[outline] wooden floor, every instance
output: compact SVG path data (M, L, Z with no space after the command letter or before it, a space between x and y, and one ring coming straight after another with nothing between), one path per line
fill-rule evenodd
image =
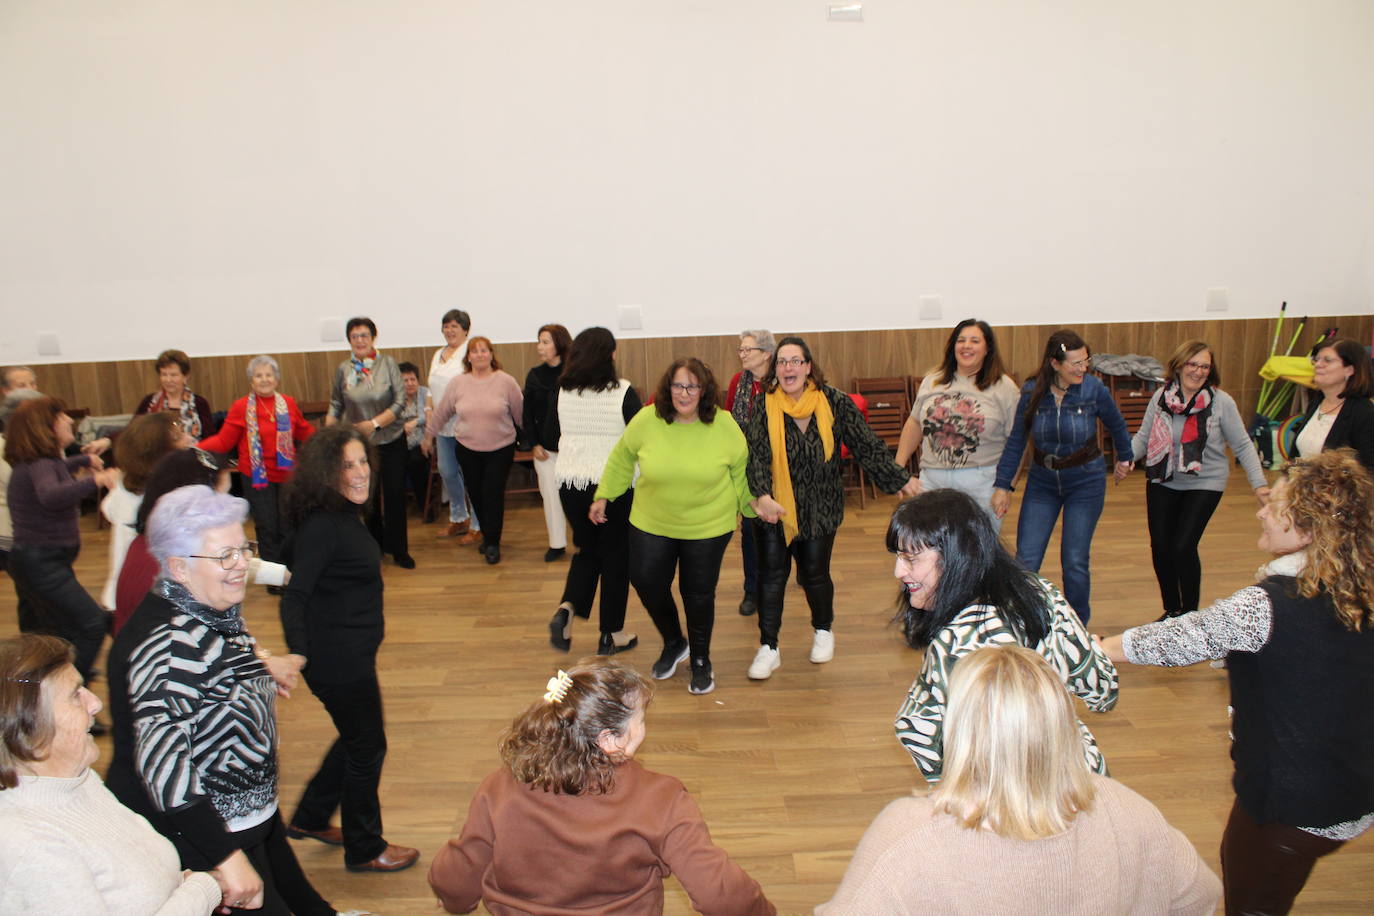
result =
M885 496L861 512L854 498L836 543L836 658L828 665L809 664L809 621L801 591L789 587L781 644L782 666L769 682L751 683L744 674L758 644L754 619L736 615L742 579L738 549L732 543L722 574L713 651L717 690L707 696L688 695L684 674L659 684L640 757L648 767L680 777L699 801L717 842L761 882L782 913L805 913L831 895L864 828L886 802L923 784L907 754L894 740L890 722L920 662L888 623L895 587L882 537L894 499ZM412 518L411 544L419 569L386 568L388 636L380 658L391 748L382 784L387 839L423 850L420 866L396 875L355 875L343 870L340 850L308 842L294 846L317 887L339 908L365 908L387 916L434 913L424 874L433 851L461 827L474 786L495 766L499 731L542 691L554 669L595 649L593 626L576 631L571 655L550 649L545 625L558 603L568 562L545 564L542 510L536 496L516 496L509 507L502 564L489 567L473 548L458 548ZM1181 670L1123 668L1120 705L1106 716L1085 712L1115 776L1153 801L1191 839L1214 870L1224 817L1231 803L1224 672L1203 665ZM1143 475L1112 488L1094 543L1093 631L1107 635L1160 614L1144 525ZM1205 538L1204 601L1247 585L1261 560L1250 492L1237 473ZM1367 836L1320 863L1299 902L1299 913L1374 912L1374 843ZM279 705L283 804L287 814L334 733L320 704L304 689ZM78 575L94 594L104 579L107 535L87 515ZM246 607L251 628L271 649L283 647L274 602L263 590L253 590ZM623 657L647 671L659 648L644 610L632 595L629 627L641 634L642 646ZM16 632L13 591L0 588L0 636ZM670 880L667 913L690 913L686 894ZM1057 539L1043 573L1058 582ZM1007 530L1014 537L1014 506Z

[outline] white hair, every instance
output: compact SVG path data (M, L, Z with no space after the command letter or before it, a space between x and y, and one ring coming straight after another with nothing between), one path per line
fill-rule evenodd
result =
M260 367L264 365L270 366L274 374L280 382L280 377L281 379L278 361L269 355L259 355L250 360L247 366L247 376L251 383L256 370Z
M149 553L158 561L162 577L170 578L169 559L176 557L188 557L202 552L205 532L212 529L243 522L248 513L248 503L242 499L219 493L204 484L179 487L160 498L147 521L145 533Z

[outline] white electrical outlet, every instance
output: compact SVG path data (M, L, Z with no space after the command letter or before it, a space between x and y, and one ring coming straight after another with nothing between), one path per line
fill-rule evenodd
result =
M861 3L827 4L827 15L829 21L840 22L863 22L863 7Z
M320 340L325 343L337 343L345 340L343 330L345 321L341 318L333 317L321 319L319 326Z
M47 332L38 334L37 343L37 353L42 356L61 356L61 350L58 337L55 333Z
M641 307L636 305L619 306L619 329L623 331L626 330L638 330L643 328Z
M935 295L924 295L919 297L918 304L918 319L923 320L940 320L943 316L942 297Z
M1208 288L1206 295L1206 301L1205 310L1209 312L1221 312L1229 310L1229 288Z

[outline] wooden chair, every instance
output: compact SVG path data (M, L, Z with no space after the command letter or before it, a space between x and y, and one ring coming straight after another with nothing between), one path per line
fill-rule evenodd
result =
M851 478L857 482L853 485L846 483L843 487L845 494L856 489L858 492L861 510L866 507L866 493L867 481L865 472L862 465L853 456L847 446L841 444L841 465L847 478ZM849 396L866 420L868 419L869 409L867 400L863 395L851 392Z

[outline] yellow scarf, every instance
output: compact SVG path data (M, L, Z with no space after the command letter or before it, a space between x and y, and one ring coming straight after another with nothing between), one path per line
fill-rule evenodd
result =
M772 456L773 498L786 510L781 520L784 529L785 543L790 544L798 535L797 511L785 443L785 416L797 419L812 417L822 441L826 461L830 460L834 451L833 423L834 418L831 406L822 392L808 379L802 396L795 402L778 387L764 397Z

